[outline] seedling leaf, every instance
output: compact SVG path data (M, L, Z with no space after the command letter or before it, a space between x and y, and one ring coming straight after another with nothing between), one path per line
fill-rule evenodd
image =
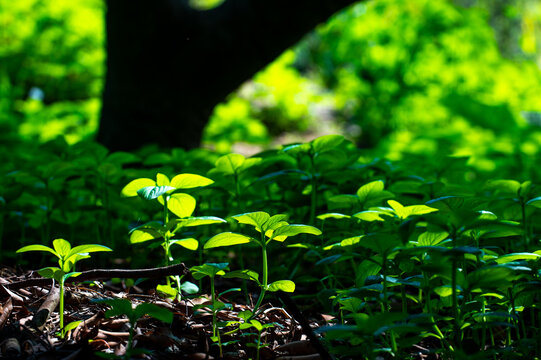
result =
M147 200L150 200L155 199L165 194L169 191L173 190L176 188L169 186L150 186L139 189L137 192L138 195L143 198Z
M141 189L147 187L151 187L156 186L156 182L154 180L147 178L141 178L133 180L124 187L121 191L121 196L126 197L133 197L138 195L137 192Z
M208 178L199 175L193 174L179 174L174 177L171 181L170 185L177 189L187 189L207 186L215 182Z
M196 239L192 238L188 238L184 239L175 239L171 240L171 244L176 244L182 246L187 249L194 251L198 249L199 243Z
M239 223L251 225L255 227L257 231L262 232L263 226L270 218L270 216L268 213L261 211L253 212L234 215L233 218L236 219Z
M60 257L59 254L58 255L56 251L51 248L43 245L36 244L34 245L28 245L21 248L16 251L16 253L19 253L31 251L46 251L51 253L58 257Z
M53 241L53 247L55 250L57 254L64 258L70 252L71 248L71 244L67 241L64 239L56 239L54 240Z
M195 198L188 194L182 193L177 193L170 196L168 200L167 205L168 209L177 216L181 218L188 217L192 215L194 211L196 206L196 202Z
M279 241L284 241L277 239L277 237L284 236L294 236L300 234L304 234L321 235L322 231L312 226L299 224L293 224L291 225L286 225L278 228L274 231L273 235L273 239Z
M141 228L136 230L135 230L131 233L130 237L130 241L132 244L137 243L139 243L159 238L163 237L162 236L157 230L149 228Z
M204 249L206 249L225 246L229 246L247 243L254 240L250 237L241 234L229 232L225 232L216 235L207 241L205 245L204 244Z
M241 168L245 161L245 157L240 154L231 153L223 156L218 159L215 164L217 170L221 172L226 175L232 175L238 172L239 169Z
M287 280L279 280L272 283L268 286L268 291L273 292L279 291L290 292L294 292L295 288L295 284L293 281Z
M312 140L311 144L313 149L315 153L321 153L332 149L339 145L344 141L344 137L341 135L325 135Z

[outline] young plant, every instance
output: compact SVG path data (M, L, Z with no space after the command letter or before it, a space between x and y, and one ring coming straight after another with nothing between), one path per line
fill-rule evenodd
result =
M120 357L122 359L130 359L134 356L149 353L145 349L133 349L133 340L137 321L145 315L155 318L165 323L172 323L173 317L173 313L168 310L153 304L147 303L143 303L134 308L129 300L125 299L100 299L95 302L104 303L112 307L104 313L107 318L115 316L126 316L130 323L128 343L126 349L126 353ZM120 358L114 354L97 353L95 354L105 358Z
M272 216L265 212L259 211L235 215L232 217L240 223L253 226L261 235L257 238L237 233L227 232L216 235L208 240L204 246L204 249L248 243L255 243L261 247L262 255L262 282L257 281L258 277L258 274L248 270L238 276L256 281L261 288L260 295L254 308L253 317L255 315L267 291L275 292L279 290L292 293L295 289L295 282L288 280L279 280L269 284L268 281L268 265L267 248L272 241L283 242L288 237L303 234L321 235L321 231L313 226L298 224L290 224L285 221L287 215L279 214Z
M146 200L156 200L163 205L163 222L153 221L137 227L131 230L130 240L131 244L146 242L153 240L160 240L165 256L165 265L169 265L173 258L171 250L172 245L179 245L190 250L196 250L199 244L197 240L193 238L178 239L174 237L185 227L188 227L225 222L222 218L210 216L198 217L192 217L196 204L195 198L188 194L176 192L180 190L206 186L212 184L213 180L194 174L178 174L170 180L165 174L157 173L156 181L146 178L140 178L132 181L123 188L121 194L126 197L139 196ZM169 276L166 280L168 285L161 287L160 291L170 294L175 293L179 296L182 288L192 288L190 283L187 287L180 283L181 278L177 276L173 279L177 282L177 289L172 288ZM179 217L174 219L169 218L171 213ZM152 243L149 247L153 247Z
M89 253L94 252L112 251L112 249L102 245L92 244L76 246L72 248L70 243L66 240L62 239L55 239L53 242L53 248L38 244L25 246L16 251L19 253L33 251L44 251L49 252L59 258L58 263L60 267L47 267L37 271L42 277L53 279L59 283L60 291L59 311L60 321L60 332L62 339L68 331L76 327L79 322L70 323L64 328L64 286L66 279L80 275L80 272L73 271L77 262L83 259L90 258Z
M219 344L220 358L223 356L222 349L222 345L220 337L220 333L217 324L217 312L225 308L225 304L217 300L215 296L215 284L214 280L217 275L225 275L225 270L228 270L228 263L206 263L199 266L195 266L191 268L192 274L196 280L200 280L206 276L208 276L210 280L211 292L211 306L207 305L204 307L209 307L212 312L212 322L213 334L211 339Z

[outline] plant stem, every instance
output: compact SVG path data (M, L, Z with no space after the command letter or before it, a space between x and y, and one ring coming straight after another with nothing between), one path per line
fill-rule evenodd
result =
M60 322L59 326L60 328L61 338L64 338L64 287L64 279L62 278L59 285L60 290L59 297L59 314Z
M263 236L261 247L262 245L262 268L263 282L262 282L260 295L254 308L254 311L252 317L254 316L256 312L259 308L262 302L266 292L268 284L268 278L267 257L267 253L266 244L264 238L264 234L262 234L262 238Z

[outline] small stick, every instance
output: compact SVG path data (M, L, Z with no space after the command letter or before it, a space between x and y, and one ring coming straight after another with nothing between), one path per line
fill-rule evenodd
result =
M174 275L184 275L189 274L189 269L182 263L164 267L145 269L96 269L82 272L79 276L66 279L66 283L80 282L87 281L108 279L115 278L156 278ZM11 289L19 289L24 287L37 286L46 286L52 284L52 279L42 278L34 278L3 285L5 287Z
M35 328L39 330L43 330L43 328L50 315L57 307L59 303L60 299L60 292L59 288L53 285L46 299L35 314L32 319L32 324Z

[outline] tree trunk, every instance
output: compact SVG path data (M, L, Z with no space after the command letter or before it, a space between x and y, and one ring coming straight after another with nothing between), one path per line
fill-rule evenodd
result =
M107 0L107 71L98 140L111 150L134 150L146 144L154 143L166 147L194 148L200 144L202 132L214 107L230 93L301 38L306 33L338 11L356 0L228 0L215 9L204 11L193 10L185 0Z

